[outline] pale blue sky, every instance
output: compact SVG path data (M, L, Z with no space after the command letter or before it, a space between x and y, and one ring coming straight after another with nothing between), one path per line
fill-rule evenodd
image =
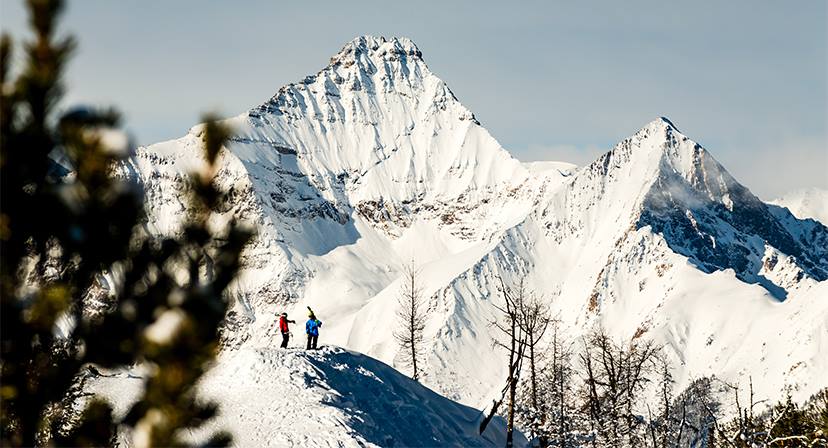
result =
M716 1L674 2L614 1L598 2L550 1L536 2L430 1L416 2L136 1L89 0L70 2L62 29L78 36L80 48L68 71L69 101L118 106L124 112L126 125L142 144L181 136L206 109L232 116L266 100L283 85L318 71L345 42L360 34L408 36L418 44L429 66L505 147L522 160L565 160L583 164L659 115L667 116L686 134L704 145L740 180L766 200L793 188L812 186L828 188L828 32L825 0L794 2ZM19 38L25 18L20 1L0 0L0 24Z

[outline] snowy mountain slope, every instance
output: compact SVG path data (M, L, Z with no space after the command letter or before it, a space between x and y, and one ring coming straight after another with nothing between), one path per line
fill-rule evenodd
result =
M361 37L347 44L321 72L283 88L268 102L228 121L238 133L223 154L219 184L233 196L222 219L236 216L257 224L259 234L244 256L245 269L234 290L237 301L228 318L223 360L237 352L276 345L275 315L283 310L300 315L309 304L324 322L320 340L363 352L393 365L398 359L393 334L401 268L414 257L420 267L429 313L424 383L450 398L476 406L486 405L504 380L504 354L494 349L491 322L498 299L497 275L509 282L526 275L528 286L549 298L573 338L599 322L618 338L649 337L668 346L681 381L712 373L736 383L751 371L764 373L756 393L777 397L785 385L797 385L800 397L824 386L827 311L824 299L828 264L828 229L812 220L799 220L783 208L765 205L729 175L711 155L665 119L657 119L584 168L557 162L519 163L500 146L426 66L419 50L409 39ZM150 227L160 233L176 231L176 218L182 215L183 174L198 167L199 127L194 127L184 138L140 149L129 170L147 188Z
M262 349L244 349L233 353L208 374L199 385L202 398L213 400L220 404L219 415L198 431L208 435L220 429L232 432L235 446L312 446L316 447L415 446L498 446L505 443L505 427L502 420L495 420L482 436L477 433L482 414L478 411L448 400L375 359L334 347L325 347L318 351ZM131 399L138 393L141 384L140 371L97 377L89 380L90 388L112 398L118 412L125 412ZM200 440L200 434L191 434L195 440Z
M761 371L763 380L756 391L774 398L785 384L802 389L800 398L825 385L824 379L828 310L818 291L825 292L826 229L768 208L734 180L702 148L684 136L666 119L657 119L587 167L579 170L565 186L552 192L522 222L507 231L493 250L439 293L445 302L467 302L447 320L437 338L443 342L434 349L435 365L460 365L459 371L473 370L481 361L470 354L489 341L476 341L476 335L487 333L486 313L473 310L482 300L497 296L492 280L497 274L514 281L520 275L527 275L533 288L549 296L557 313L570 328L573 339L597 322L618 338L648 337L665 345L676 366L679 388L698 376L714 374L737 383ZM449 368L433 380L451 396L463 397ZM478 373L484 384L495 382L498 376ZM453 334L465 331L474 336L457 339ZM787 255L779 246L800 256Z
M769 204L775 205L786 208L796 217L803 220L808 218L813 219L827 225L828 221L828 190L817 188L806 188L789 192L779 198L769 201Z
M484 279L492 273L526 273L535 289L547 293L574 337L597 320L617 338L650 337L668 346L677 368L676 375L683 383L695 376L714 374L736 382L755 372L764 372L761 392L775 397L784 385L800 384L803 397L826 384L822 375L826 350L828 311L815 290L824 292L828 228L769 209L733 179L704 149L684 136L666 119L657 119L576 174L566 185L542 200L525 221L509 231L497 249L465 275L483 272L472 282L460 278L453 287L493 292ZM753 316L734 322L734 316ZM801 341L801 346L792 346L791 341ZM810 312L813 319L801 317ZM802 370L793 376L792 368Z

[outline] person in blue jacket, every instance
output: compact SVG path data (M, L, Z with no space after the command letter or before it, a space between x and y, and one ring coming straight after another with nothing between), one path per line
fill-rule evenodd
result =
M319 333L319 329L323 323L317 319L313 311L308 306L309 314L309 318L306 323L307 345L307 350L313 349L317 349L317 344Z

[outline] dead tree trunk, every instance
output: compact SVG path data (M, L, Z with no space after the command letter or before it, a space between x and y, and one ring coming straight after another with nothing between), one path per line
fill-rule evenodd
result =
M420 377L419 360L422 356L422 344L424 340L424 332L427 315L422 295L422 289L419 284L419 272L413 260L405 269L399 297L399 307L397 313L400 322L400 326L394 334L404 358L404 364L412 366L413 371L412 378L418 381Z
M506 336L509 342L496 341L495 344L505 348L509 353L508 375L507 382L508 397L507 408L507 429L506 448L513 448L513 436L515 425L515 406L517 387L526 346L526 338L520 324L521 315L520 311L524 297L523 281L515 290L508 289L501 278L501 291L505 303L503 307L495 305L496 309L501 313L501 318L494 320L491 324Z

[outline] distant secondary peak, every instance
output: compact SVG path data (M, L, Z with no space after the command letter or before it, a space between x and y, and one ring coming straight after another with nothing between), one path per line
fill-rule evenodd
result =
M398 37L370 36L366 35L357 37L349 42L335 55L331 59L331 65L341 64L346 65L352 64L362 56L394 59L400 56L422 58L422 53L411 39L404 37Z
M642 139L648 139L652 138L663 139L668 139L675 135L679 135L683 136L676 126L667 117L659 117L644 125L640 130L635 133L633 138Z
M677 127L673 123L673 122L666 117L661 116L653 120L644 127L644 129L665 129L673 131L680 132Z
M666 117L661 116L657 119L654 121L662 123L664 126L668 126L680 132L677 127L673 124L673 122Z

